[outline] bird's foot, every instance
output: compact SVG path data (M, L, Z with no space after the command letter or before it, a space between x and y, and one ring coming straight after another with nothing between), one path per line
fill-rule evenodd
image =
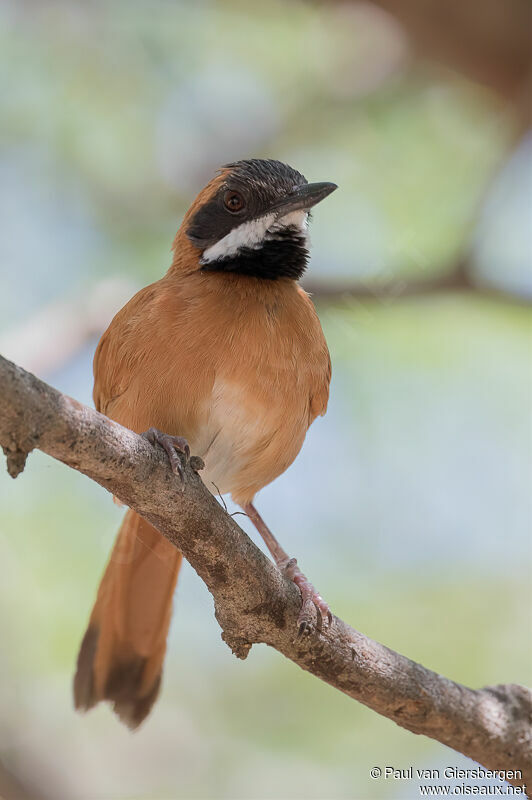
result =
M333 616L327 603L316 590L299 568L295 558L292 558L287 561L279 565L284 575L294 582L301 592L302 600L302 606L298 618L298 631L297 638L310 635L313 631L315 626L319 633L322 629L325 621L329 628L332 624ZM314 623L314 614L318 620Z
M302 606L298 618L298 638L311 634L315 628L321 632L325 619L329 627L332 625L333 617L328 605L319 594L298 567L296 558L289 558L252 503L250 502L241 506L261 535L277 566L284 575L294 582L299 589L302 597ZM317 618L314 623L314 614Z
M160 445L165 451L168 457L173 473L179 475L182 483L184 483L184 469L181 459L177 453L181 453L185 467L190 458L190 448L188 442L184 437L166 434L151 426L148 430L141 434L145 438L153 445Z

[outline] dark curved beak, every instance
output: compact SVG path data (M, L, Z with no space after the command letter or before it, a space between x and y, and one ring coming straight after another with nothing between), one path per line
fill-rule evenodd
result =
M329 182L315 183L305 184L295 187L293 191L284 198L273 205L269 210L283 216L293 211L304 209L308 210L318 203L338 188L336 184Z

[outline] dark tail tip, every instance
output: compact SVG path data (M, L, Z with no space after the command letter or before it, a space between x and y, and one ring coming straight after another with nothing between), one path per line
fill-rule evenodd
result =
M109 673L102 696L95 695L93 665L98 645L99 633L98 628L89 626L82 641L77 663L77 668L73 683L74 703L76 710L86 711L95 706L99 701L108 700L113 704L113 709L123 723L132 729L137 728L148 715L159 693L161 682L161 672L156 678L147 693L140 694L143 675L147 659L134 654L116 660Z
M132 729L137 728L148 715L159 693L161 682L161 673L159 673L147 693L139 694L147 658L135 656L115 665L110 673L105 687L104 698L113 703L113 709L123 723Z
M86 711L93 707L99 700L94 695L93 668L93 663L97 648L99 636L99 629L89 626L82 641L77 662L77 668L73 684L74 704L76 709Z

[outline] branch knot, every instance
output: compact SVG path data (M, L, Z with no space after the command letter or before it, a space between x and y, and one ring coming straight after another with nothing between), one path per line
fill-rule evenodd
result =
M234 655L241 660L245 660L251 650L252 644L243 637L233 634L227 631L223 631L221 635L222 640L228 645Z

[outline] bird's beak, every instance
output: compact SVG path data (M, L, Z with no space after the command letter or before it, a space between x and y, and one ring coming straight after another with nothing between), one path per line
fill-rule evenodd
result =
M338 188L336 184L329 182L315 183L305 184L295 187L293 191L284 198L273 205L269 210L279 216L283 216L297 210L308 210L326 197Z

